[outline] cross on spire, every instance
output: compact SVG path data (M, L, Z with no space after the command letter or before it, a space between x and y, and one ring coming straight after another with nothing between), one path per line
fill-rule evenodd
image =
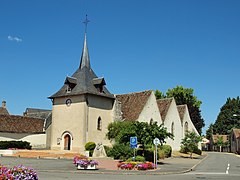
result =
M88 20L87 15L86 13L86 18L83 22L85 25L85 34L87 31L87 26L90 21Z

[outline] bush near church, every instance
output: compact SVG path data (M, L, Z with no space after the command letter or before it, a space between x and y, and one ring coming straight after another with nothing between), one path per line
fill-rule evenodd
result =
M85 144L85 150L88 151L89 151L89 155L92 156L93 154L93 152L96 146L96 143L94 142L89 142Z
M163 145L159 147L159 149L158 147L159 151L163 151L164 157L166 158L171 157L172 151L172 147L169 145Z
M32 147L29 142L25 141L0 141L0 149L31 149Z

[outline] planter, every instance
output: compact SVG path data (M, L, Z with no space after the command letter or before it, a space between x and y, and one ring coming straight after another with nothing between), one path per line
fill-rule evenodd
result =
M96 170L97 169L96 165L87 164L89 165L85 166L82 166L84 165L77 164L77 169L80 170Z

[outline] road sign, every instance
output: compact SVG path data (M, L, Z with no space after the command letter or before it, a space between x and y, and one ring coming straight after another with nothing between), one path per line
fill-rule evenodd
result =
M137 145L137 137L130 137L130 144L133 145Z
M160 140L157 138L156 137L153 141L154 145L156 145L160 144Z
M133 145L131 143L130 147L133 148L137 148L137 144Z

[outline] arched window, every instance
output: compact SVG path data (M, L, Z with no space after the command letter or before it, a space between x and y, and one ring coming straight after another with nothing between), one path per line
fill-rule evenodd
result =
M171 128L171 132L174 136L174 122L172 122Z
M185 135L188 131L188 122L185 122L184 127L184 129Z
M97 121L97 130L101 131L102 129L102 120L100 116Z

